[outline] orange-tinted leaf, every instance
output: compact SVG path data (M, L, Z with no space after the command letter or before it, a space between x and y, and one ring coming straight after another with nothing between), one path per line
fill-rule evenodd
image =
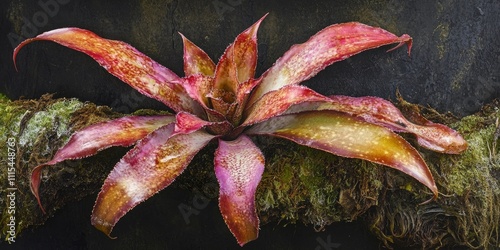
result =
M458 154L464 151L467 147L467 143L458 132L444 125L430 122L426 120L421 124L415 124L407 120L403 115L398 108L388 101L377 97L358 97L340 96L330 96L331 101L322 103L318 103L317 110L323 110L325 109L346 112L361 117L368 122L378 124L397 132L402 132L411 133L415 135L419 144L424 147L441 153Z
M267 14L262 17L254 24L246 30L237 36L233 44L233 61L236 68L238 82L241 83L245 82L254 77L257 61L257 32L261 23L267 15Z
M367 122L380 125L390 129L396 132L412 133L417 137L417 141L421 146L434 151L451 154L458 154L467 149L467 143L458 132L444 125L431 122L422 117L418 117L418 124L412 123L405 118L398 108L388 101L381 98L368 96L364 97L337 96L330 96L328 101L300 102L289 107L283 114L289 114L317 110L333 110L348 113L362 118ZM267 94L261 99L264 100ZM259 104L260 100L255 104Z
M264 168L264 156L251 140L246 135L243 135L232 141L219 140L219 146L215 154L215 171L220 187L219 206L224 219L227 225L241 246L257 238L259 229L259 221L255 207L255 192L261 178Z
M181 174L197 152L215 137L201 130L187 134L174 134L174 124L170 124L155 131L142 140L130 151L124 156L111 172L105 181L94 207L91 219L92 224L97 228L109 236L114 226L122 216L138 204L147 199L173 182L177 176Z
M253 126L245 133L250 134L261 134L282 137L303 145L323 150L339 156L362 159L385 165L399 170L413 177L433 191L435 198L438 194L434 180L426 164L417 151L401 137L388 129L377 125L365 122L360 118L344 113L333 111L313 111L276 117Z
M317 102L322 101L324 102L330 99L304 86L294 85L289 85L278 90L272 91L267 93L253 105L249 109L245 111L246 118L242 125L243 126L248 126L263 121L281 114L288 110L291 106L306 102Z
M193 75L201 74L207 76L213 76L215 71L215 65L208 55L201 49L185 37L184 35L180 34L183 40L184 48L184 71L186 77Z
M383 29L355 22L345 23L332 25L320 31L304 43L294 45L267 71L259 79L260 83L256 88L249 103L253 103L269 91L276 90L286 85L294 84L298 84L312 77L329 65L335 62L342 60L366 50L394 43L398 43L397 48L405 43L408 45L408 52L410 51L412 43L412 38L405 34L399 37Z
M129 116L105 122L92 125L74 133L69 140L54 156L50 161L34 168L31 175L31 190L38 201L40 208L43 208L40 201L39 192L41 173L43 167L55 164L68 159L77 159L93 155L99 151L112 146L130 146L150 133L160 127L176 121L174 116Z
M250 27L237 36L234 42L227 48L217 64L215 78L213 98L219 98L228 103L233 103L236 99L239 84L245 82L254 76L257 59L257 39L256 35L259 27L265 16Z
M105 39L87 30L76 28L62 28L43 33L36 37L25 40L15 48L13 56L14 61L19 50L28 43L39 40L45 40L52 41L67 47L84 53L90 56L95 60L109 72L134 88L146 96L159 100L171 108L175 111L187 111L193 113L200 114L201 108L186 92L183 87L181 79L171 71L140 52L129 44L119 41Z

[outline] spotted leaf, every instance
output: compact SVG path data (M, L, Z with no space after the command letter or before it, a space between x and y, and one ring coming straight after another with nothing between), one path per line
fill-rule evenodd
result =
M362 159L385 165L399 170L413 177L426 186L437 196L438 192L433 178L426 164L417 151L406 141L402 137L383 127L374 124L368 123L357 117L344 113L333 111L313 111L275 117L251 127L246 133L252 135L256 134L276 136L288 139L299 144L322 150L344 157Z
M416 124L408 121L402 113L390 102L381 98L368 96L364 97L354 97L335 95L337 96L330 96L330 100L311 103L301 104L295 105L287 110L288 113L294 113L313 110L334 110L344 112L355 115L364 119L365 121L383 126L397 132L413 133L417 138L417 142L422 146L431 150L443 153L454 154L458 154L467 149L467 143L458 132L444 125L431 122L422 118L418 119L422 122Z
M117 77L146 96L156 99L176 111L187 111L198 114L202 112L200 107L186 92L182 85L181 78L171 71L140 52L129 44L119 41L105 39L88 30L76 28L62 28L40 34L36 37L25 40L15 48L13 56L14 61L20 49L30 42L41 40L45 40L52 41L72 49L85 53L94 59L110 73Z
M185 37L184 35L180 34L182 38L184 46L184 72L186 76L196 75L201 74L205 76L213 76L215 71L215 64L205 52Z
M41 174L43 167L58 163L68 159L77 159L93 155L99 151L112 146L130 146L150 133L160 127L166 125L175 121L174 116L130 116L92 125L81 130L73 134L65 145L57 151L52 160L36 167L32 170L31 179L31 191L35 196L39 204L40 208L43 208L40 201L39 190Z
M214 136L200 130L187 134L178 134L174 133L174 123L154 131L142 140L120 160L108 176L99 194L91 216L91 221L94 226L109 236L114 226L122 216L138 204L147 199L173 182L177 176L181 174L197 152L205 146Z
M304 43L292 46L274 65L263 74L259 80L259 84L256 88L249 103L253 103L269 91L276 90L286 85L293 84L298 84L312 77L329 65L335 62L342 60L366 50L371 49L390 44L397 43L396 49L405 43L408 45L408 53L410 52L412 41L411 37L405 34L399 37L383 29L355 22L335 24L320 31Z
M241 126L248 126L263 121L281 114L287 111L292 106L304 103L313 102L325 102L330 100L326 97L304 86L290 85L277 90L266 93L263 97L248 109L245 113L247 113L245 121L243 122Z
M264 156L251 140L246 135L243 135L232 141L219 140L219 146L215 154L215 173L220 185L219 206L224 219L230 230L236 238L241 247L248 242L257 238L259 227L259 221L255 207L255 192L261 178L264 168Z

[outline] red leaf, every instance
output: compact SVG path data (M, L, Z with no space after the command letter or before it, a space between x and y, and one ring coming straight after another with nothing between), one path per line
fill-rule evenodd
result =
M234 128L228 121L215 122L211 122L203 120L191 114L185 112L181 112L176 115L175 133L190 133L200 129L206 127L206 129L214 134L220 135L224 135L228 133Z
M257 32L261 23L267 15L267 14L262 17L254 24L246 30L237 36L233 44L233 57L232 59L237 72L237 78L239 83L245 82L254 77L257 61L258 54L257 53Z
M234 42L227 48L217 64L215 76L214 91L215 91L212 95L214 99L222 99L224 102L229 103L236 101L236 98L239 84L244 83L254 76L257 59L257 31L265 16L250 27L237 36Z
M467 143L458 132L444 125L431 122L422 117L418 117L419 124L415 124L407 120L403 115L398 108L388 101L377 97L352 97L335 95L337 96L330 96L327 101L319 100L310 102L308 101L298 102L288 108L283 114L289 114L317 110L333 110L348 113L362 118L367 122L383 126L397 132L411 133L415 135L419 144L424 147L431 150L443 153L454 154L458 154L464 151L467 147ZM275 92L270 92L262 97L254 106L270 98L267 96Z
M183 39L184 49L184 68L185 76L188 77L188 76L201 74L205 76L213 76L215 71L215 65L208 55L201 49L189 40L183 35L179 33Z
M402 132L411 133L415 135L419 144L424 147L438 152L452 154L458 154L464 151L467 147L467 143L458 132L444 125L430 122L426 120L420 124L416 124L412 123L405 118L398 108L388 101L377 97L358 97L340 96L330 96L331 101L325 102L318 102L313 105L298 105L290 109L289 112L296 112L308 110L334 110L349 113L363 118L365 121L383 126L397 132Z
M109 236L114 226L122 216L138 204L147 199L173 182L177 176L181 174L197 152L205 146L209 141L215 137L201 130L187 134L174 134L174 124L170 124L155 131L139 142L132 150L128 152L114 168L105 181L94 207L91 219L92 224L97 228Z
M231 141L219 140L219 146L215 154L215 171L220 187L219 206L224 219L229 228L241 246L257 238L259 229L259 221L255 207L255 192L264 170L264 156L251 140L246 135L242 135L235 140Z
M41 170L46 166L55 164L68 159L77 159L93 155L99 151L114 146L122 146L126 147L131 145L137 141L143 138L151 132L162 126L166 125L175 121L174 116L130 116L92 125L74 133L66 144L62 148L57 151L52 160L36 167L32 170L31 179L31 190L38 201L40 207L43 211L39 195L39 190L41 174Z
M192 113L201 114L201 108L186 92L183 88L181 78L171 71L140 52L128 44L120 41L109 40L102 38L87 30L76 28L62 28L43 33L36 37L25 40L15 48L13 56L14 61L19 50L28 43L39 40L47 40L52 41L72 49L82 52L90 56L95 60L109 72L134 88L146 96L159 100L171 108L175 111L187 111Z
M417 151L406 141L402 137L383 127L366 122L359 118L345 113L325 110L286 115L273 118L253 126L246 133L252 135L257 135L261 134L282 137L293 141L299 144L326 151L343 157L363 159L388 166L399 170L413 177L433 191L435 198L438 194L434 180L426 164Z
M304 86L294 85L289 85L277 90L266 93L264 96L247 110L245 112L246 118L241 126L248 126L263 121L281 114L288 110L291 106L307 102L329 101L330 99Z
M312 77L325 68L335 62L342 60L366 50L394 43L399 43L396 48L406 42L409 54L413 40L406 34L399 37L385 30L355 22L345 23L332 25L322 30L310 38L307 42L293 46L268 70L259 79L259 84L252 95L250 103L253 103L269 91L276 90L286 85L294 84L298 84Z

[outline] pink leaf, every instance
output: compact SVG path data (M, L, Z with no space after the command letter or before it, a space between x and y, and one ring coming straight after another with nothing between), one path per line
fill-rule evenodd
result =
M251 140L246 135L242 135L233 141L227 141L219 140L219 146L215 154L215 171L220 187L219 206L224 219L229 228L241 246L258 237L259 221L255 207L255 192L261 178L264 168L264 156Z
M417 151L406 141L401 137L388 129L374 124L368 123L357 117L344 113L324 110L287 115L273 118L253 126L246 133L252 135L262 134L276 136L291 140L299 144L326 151L343 157L363 159L388 166L399 170L411 176L429 188L437 198L438 192L434 180L426 164Z
M211 103L209 99L210 95L206 94L211 92L213 81L213 77L197 74L199 75L192 75L183 79L185 82L184 87L185 85L186 90L191 97L199 102L202 106L205 111L206 118L210 121L215 122L225 121L226 117L221 113L210 107L212 103ZM205 117L204 115L199 117Z
M456 131L444 125L431 122L422 117L418 117L419 124L414 124L406 119L398 108L388 101L381 98L369 96L358 97L342 96L337 95L335 96L330 96L327 101L320 100L309 102L299 102L289 107L283 114L292 114L306 111L321 110L333 110L348 113L362 118L367 122L380 125L390 129L396 132L413 133L417 138L417 142L422 146L428 149L443 153L452 154L458 154L467 149L467 143L461 135ZM270 92L255 104L258 104L267 99L268 95L275 92Z
M330 102L331 106L328 105L321 107L346 112L360 116L369 122L376 123L399 132L407 132L415 134L420 145L429 149L439 152L453 154L458 154L464 151L467 147L467 143L459 133L452 129L444 125L430 122L426 120L421 124L414 124L407 120L399 110L390 102L381 98L375 97L359 97L337 96L331 96L332 102Z
M36 167L32 170L31 179L31 189L43 211L39 195L39 190L41 174L41 170L46 166L55 164L68 159L77 159L93 155L99 151L112 146L122 146L126 147L131 145L137 141L143 138L151 132L162 126L166 125L175 121L174 116L130 116L92 125L81 130L73 134L69 140L62 148L57 151L52 160Z
M174 129L175 133L190 133L198 130L210 124L211 124L211 122L203 120L191 114L184 112L180 112L176 114L175 131Z
M201 149L211 140L215 137L201 130L186 134L174 134L174 124L170 124L155 131L142 140L120 160L108 176L99 194L91 216L91 221L94 226L109 236L114 226L122 216L138 204L147 199L173 182L177 176L181 174L197 152Z
M263 121L281 114L288 110L291 106L307 102L315 102L322 101L324 102L330 99L304 86L294 85L289 85L278 90L272 91L267 93L246 111L245 110L246 118L241 126L248 126Z
M228 133L234 128L230 123L226 121L216 122L211 122L203 120L191 114L185 112L181 112L176 115L175 133L190 133L200 129L206 127L206 129L214 134L220 135L224 135Z
M267 14L262 17L254 24L246 30L237 36L233 44L233 62L237 72L237 78L239 83L245 82L254 77L257 61L257 32L261 23L267 15Z
M413 40L406 34L399 37L385 30L378 28L355 22L345 23L332 25L322 30L310 38L307 42L293 46L267 71L259 79L260 83L256 88L249 103L253 103L269 91L276 90L286 85L294 84L298 84L312 77L325 68L335 62L342 60L366 50L394 43L398 43L396 48L406 42L409 54Z
M181 79L174 73L140 52L128 44L120 41L110 40L102 38L87 30L76 28L62 28L43 33L36 37L25 40L15 48L13 56L14 61L19 50L28 43L39 40L47 40L52 41L72 49L82 52L90 56L95 60L109 72L139 91L141 93L149 97L159 100L171 108L175 111L187 111L193 113L200 114L201 109L197 103L189 97L182 85Z
M239 84L247 81L254 76L257 59L257 39L256 35L259 27L265 16L250 27L237 36L234 42L227 48L217 64L215 76L214 91L213 95L214 99L220 99L227 103L233 103L236 99Z
M201 74L207 76L213 76L215 71L215 65L208 55L201 49L189 40L183 35L179 33L183 39L184 49L184 68L185 76L188 77L188 76Z
M397 132L402 132L411 133L415 135L419 144L424 147L438 152L452 154L458 154L464 151L467 147L467 143L458 132L444 125L430 122L421 118L419 119L424 121L420 124L413 124L405 118L398 108L388 101L377 97L358 97L338 96L330 96L330 101L311 104L297 105L289 109L287 112L299 112L309 110L334 110L349 113L363 118L365 121L383 126Z

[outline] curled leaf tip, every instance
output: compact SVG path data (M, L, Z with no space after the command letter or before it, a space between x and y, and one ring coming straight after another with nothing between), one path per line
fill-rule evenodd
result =
M17 65L16 61L17 55L21 49L22 48L27 44L32 42L35 38L29 38L31 39L27 39L22 42L17 46L16 47L13 52L12 60L13 60L14 67L17 73L19 71Z
M400 37L399 38L401 42L399 44L392 48L386 51L389 52L390 52L399 48L405 44L407 45L408 49L407 48L408 56L411 56L411 51L413 39L407 34L404 34Z

